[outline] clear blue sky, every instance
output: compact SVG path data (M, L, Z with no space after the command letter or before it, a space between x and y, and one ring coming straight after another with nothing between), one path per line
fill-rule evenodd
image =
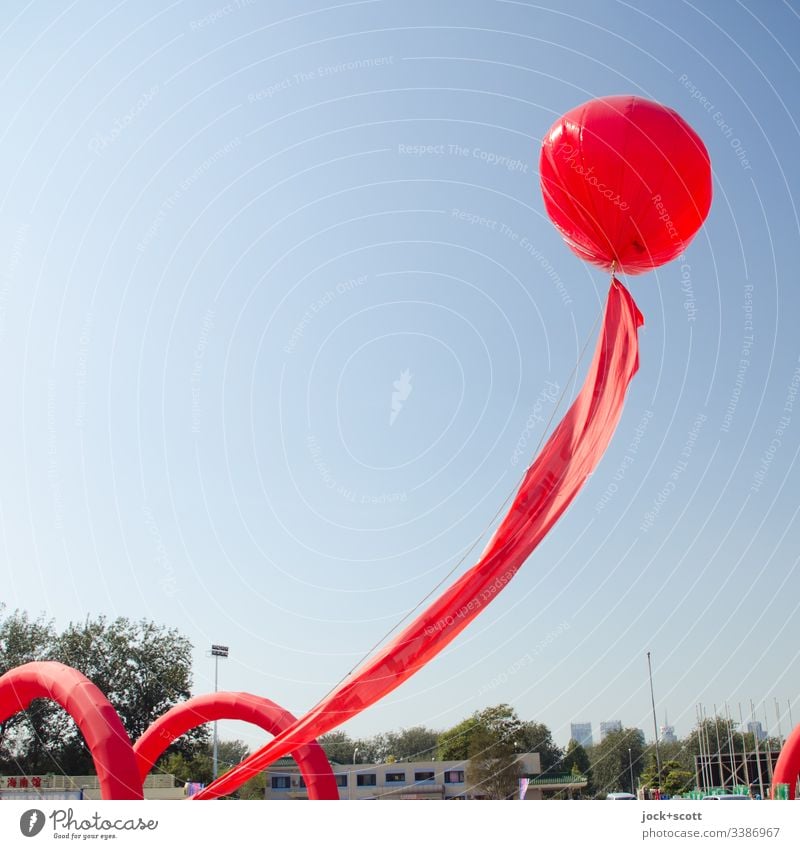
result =
M564 390L605 295L607 278L572 256L544 214L536 170L540 139L558 115L593 96L633 92L678 109L703 137L713 161L715 200L707 225L680 261L628 282L647 320L641 335L641 365L612 446L587 487L503 595L438 660L346 728L355 736L419 723L442 728L491 703L510 702L523 718L545 721L563 745L572 721L618 719L652 732L645 652L652 650L659 712L687 733L697 705L766 701L772 725L775 697L800 720L797 593L800 400L787 412L798 385L798 150L800 7L797 3L519 2L130 2L115 5L8 3L0 32L0 81L4 118L0 135L0 327L3 471L0 481L2 599L12 607L52 613L59 625L89 615L147 617L184 631L195 644L195 691L213 687L210 642L231 645L220 686L263 694L302 714L443 577L490 521L521 473L515 446L525 436L528 455L545 433L553 384ZM226 736L260 737L232 724ZM753 330L746 366L740 352Z

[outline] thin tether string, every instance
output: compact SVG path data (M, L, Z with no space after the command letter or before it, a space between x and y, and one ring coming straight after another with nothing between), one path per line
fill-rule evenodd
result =
M519 479L481 533L466 550L454 565L427 594L369 649L365 653L338 682L324 694L315 707L319 705L365 662L375 650L379 647L441 587L463 564L494 524L517 492L528 471L530 462ZM545 427L537 445L532 454L532 459L538 455L545 438L565 396L568 387L575 375L605 308L602 304L592 327L587 336L582 349ZM611 267L611 282L613 282L617 259L613 259Z

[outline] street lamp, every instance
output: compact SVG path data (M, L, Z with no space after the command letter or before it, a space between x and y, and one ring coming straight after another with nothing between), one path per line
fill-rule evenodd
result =
M632 762L632 752L631 748L628 748L629 756L630 781L631 783L631 793L634 793L634 782Z
M212 644L211 649L211 654L214 658L215 664L214 692L216 693L218 689L218 662L220 657L224 658L228 658L229 647L227 646ZM213 780L216 780L218 775L218 745L217 722L215 719L213 734Z
M659 746L659 737L654 696L651 658L651 654L648 650L647 657L652 707L655 739L655 749L657 766L658 782L658 786L660 790L662 772L661 771L661 762Z
M352 770L348 771L347 780L347 786L348 792L347 796L348 800L353 800L353 784L356 778L356 770ZM355 766L359 749L356 745L353 752L353 757L352 761L354 766Z

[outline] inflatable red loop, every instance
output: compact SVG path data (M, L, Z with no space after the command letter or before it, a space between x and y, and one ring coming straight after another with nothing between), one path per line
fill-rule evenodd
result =
M35 698L52 699L69 713L83 735L94 762L103 799L132 800L143 800L142 784L129 737L116 711L101 691L87 678L76 670L58 662L46 661L29 663L15 668L0 677L0 723L28 707Z
M289 712L270 700L249 693L219 692L198 696L176 705L153 723L136 742L134 751L142 782L161 755L174 740L199 725L218 720L238 720L259 726L275 737L296 722L296 718ZM320 745L315 740L297 748L292 754L304 779L310 800L339 800L338 788L328 759Z
M772 798L776 798L775 787L780 784L788 784L788 799L795 799L797 782L800 775L800 725L798 725L787 738L782 748L773 772Z

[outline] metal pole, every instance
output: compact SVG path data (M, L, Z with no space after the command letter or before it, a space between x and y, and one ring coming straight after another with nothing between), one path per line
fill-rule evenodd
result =
M718 725L719 719L717 713L717 709L716 704L713 705L714 713L714 720L717 743L717 756L719 767L719 773L722 787L725 789L727 785L723 772L722 756Z
M661 762L658 735L658 731L653 684L651 658L651 654L648 650L647 656L651 696L655 737L655 743L658 780L659 790L661 783Z
M710 786L710 782L708 775L706 759L705 744L703 728L702 709L699 703L696 706L698 744L700 751L700 768L702 776L703 786L704 791Z
M767 750L768 758L767 762L768 766L768 775L770 787L773 785L773 769L771 745L770 736L768 728L768 715L766 703L764 701L765 721L765 727Z
M628 748L629 756L630 784L631 782L631 794L635 793L634 788L634 782L632 762L632 752L631 748Z
M732 733L732 725L727 702L725 702L725 713L728 736L728 743L730 756L731 758L730 765L732 780L732 785L736 785L738 783L738 769L734 752Z
M213 736L213 779L216 780L218 776L218 747L217 720L214 721ZM218 690L218 663L219 657L215 654L215 667L214 690L215 694Z
M742 703L739 701L739 732L742 736L742 751L744 754L744 779L747 783L747 792L750 793L750 764L747 758L747 739L744 735L744 719L742 716Z
M745 730L741 705L741 702L738 703L740 718L740 732L742 739L742 744L744 757L745 779L748 786L748 794L750 790L749 763L747 754Z
M708 719L705 707L701 704L701 709L702 725L707 757L708 769L708 789L712 788L716 786L714 783L713 762L711 752L711 746L710 737L708 729Z
M755 724L755 713L753 703L751 699L750 703L751 709L751 715L753 726L753 732L758 771L759 786L761 799L764 799L764 787L758 736L757 730Z
M351 799L353 798L352 789L352 782L356 782L357 778L356 772L354 768L350 774L348 782L348 798ZM353 766L357 765L356 764L358 751L360 751L356 745L353 752Z

